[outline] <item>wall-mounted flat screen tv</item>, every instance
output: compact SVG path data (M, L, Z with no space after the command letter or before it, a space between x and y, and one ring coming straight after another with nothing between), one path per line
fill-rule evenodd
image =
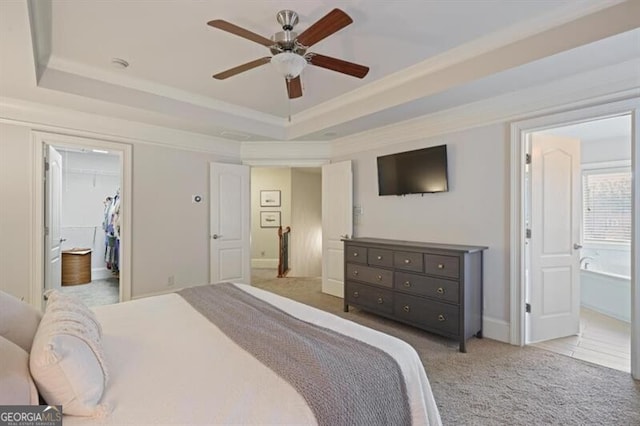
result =
M426 148L377 157L377 163L379 195L402 195L420 193L427 193L448 192L447 159L447 145L441 145Z

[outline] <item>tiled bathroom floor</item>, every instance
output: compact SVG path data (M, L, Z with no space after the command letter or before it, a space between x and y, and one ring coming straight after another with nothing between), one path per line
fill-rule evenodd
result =
M630 324L582 307L581 314L580 334L578 335L533 344L533 346L575 358L623 371L630 372Z

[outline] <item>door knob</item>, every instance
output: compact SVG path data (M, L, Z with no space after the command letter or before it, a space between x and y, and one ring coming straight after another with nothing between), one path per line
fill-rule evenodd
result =
M61 243L66 241L68 239L64 238L60 238L59 241Z
M573 248L577 250L583 248L583 246L577 243L574 243Z
M212 236L213 239L217 239L222 237L222 235L214 234Z
M345 239L349 239L349 235L347 234L343 234L345 235L340 235L341 238Z

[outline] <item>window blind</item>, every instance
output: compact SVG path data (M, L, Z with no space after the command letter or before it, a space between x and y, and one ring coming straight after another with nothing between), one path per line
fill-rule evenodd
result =
M621 242L630 243L631 239L631 169L613 169L609 171L588 170L583 172L583 233L585 241Z

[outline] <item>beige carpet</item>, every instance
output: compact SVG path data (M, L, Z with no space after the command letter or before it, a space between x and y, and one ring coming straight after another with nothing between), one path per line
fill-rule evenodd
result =
M640 425L640 382L633 380L629 374L588 363L532 347L520 348L488 339L471 339L467 345L468 354L458 353L458 344L411 327L351 308L349 314L342 311L342 299L321 293L319 278L274 278L270 270L254 270L252 279L253 285L307 304L403 339L414 347L419 354L429 378L442 419L445 425Z

